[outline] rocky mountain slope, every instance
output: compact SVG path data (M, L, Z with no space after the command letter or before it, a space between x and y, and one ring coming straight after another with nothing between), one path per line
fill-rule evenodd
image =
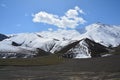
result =
M0 34L0 41L1 41L5 39L9 37L3 34Z

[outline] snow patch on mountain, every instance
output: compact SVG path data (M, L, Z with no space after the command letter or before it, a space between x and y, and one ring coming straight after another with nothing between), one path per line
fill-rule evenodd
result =
M91 58L91 55L88 48L88 44L85 44L87 43L83 40L81 41L80 41L78 45L77 45L73 48L68 51L67 53L70 53L75 54L75 58Z
M70 40L76 37L80 36L80 33L75 30L64 30L60 29L56 31L43 31L39 33L38 34L43 36L47 38L51 38L61 40Z

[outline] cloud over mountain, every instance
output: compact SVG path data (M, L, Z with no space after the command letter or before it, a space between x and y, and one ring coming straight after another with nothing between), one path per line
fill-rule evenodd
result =
M82 9L80 9L77 5L74 9L70 9L66 12L64 16L60 16L49 13L42 11L39 12L33 15L33 22L38 23L45 23L50 24L56 26L60 28L65 28L63 29L68 28L76 28L78 25L83 24L87 21L79 15L85 14L84 13Z

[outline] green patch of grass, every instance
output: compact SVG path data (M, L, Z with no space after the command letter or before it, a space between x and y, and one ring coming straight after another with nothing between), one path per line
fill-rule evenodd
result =
M56 55L50 55L46 56L32 58L21 58L7 59L0 59L0 65L3 66L33 66L35 65L38 66L36 65L40 66L51 65L58 64L64 62L65 59L61 57L59 57Z

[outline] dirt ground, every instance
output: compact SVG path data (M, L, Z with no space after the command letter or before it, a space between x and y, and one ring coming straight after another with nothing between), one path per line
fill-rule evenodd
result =
M65 61L64 63L56 65L40 66L0 66L0 80L120 80L120 55L114 55L116 56L112 56L104 58L100 58L84 59L79 59L73 60L75 59Z

